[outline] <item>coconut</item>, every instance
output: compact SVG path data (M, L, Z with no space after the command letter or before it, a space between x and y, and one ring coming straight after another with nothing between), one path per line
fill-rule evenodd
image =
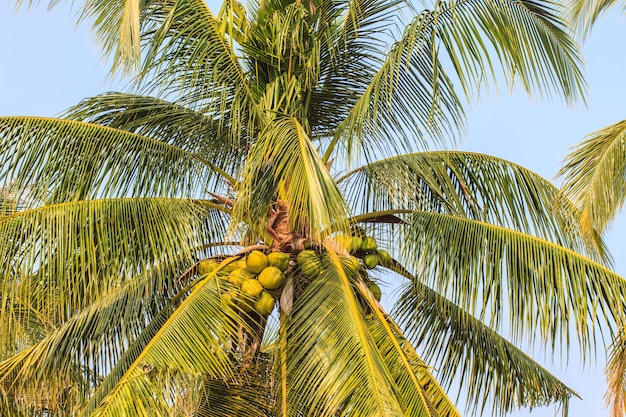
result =
M381 266L390 267L392 263L392 258L390 254L386 251L387 250L381 249L377 251L377 252Z
M262 286L257 280L253 279L244 279L241 284L241 291L246 295L250 297L257 297L263 290Z
M265 288L271 290L277 289L281 287L285 282L286 278L282 271L278 268L273 266L269 266L262 270L258 277L258 282Z
M273 310L275 305L275 300L273 296L268 292L264 290L261 293L259 300L255 303L254 307L256 311L259 315L265 316L270 314Z
M369 284L368 287L374 298L378 301L380 301L381 300L382 292L380 288L377 284L372 282L372 283Z
M319 274L320 268L320 261L318 257L317 253L311 250L304 250L299 253L296 260L303 274L311 278L315 277Z
M249 270L245 268L238 268L231 272L228 277L229 282L233 283L235 285L240 286L245 279L252 279L254 278L254 274Z
M375 252L377 249L377 244L374 238L372 237L366 237L363 241L362 245L361 246L361 250L365 252Z
M351 246L351 252L354 253L355 253L361 250L362 248L363 241L361 237L359 236L352 236L351 241L352 239Z
M210 273L215 270L218 266L219 264L216 260L207 258L200 261L198 265L197 266L197 273L200 275L206 275Z
M379 258L377 254L375 253L369 253L363 256L363 262L366 267L366 268L371 269L375 268L379 263Z
M290 256L286 253L277 251L279 252L273 252L267 255L268 261L270 266L273 266L279 269L283 272L289 267Z
M256 274L260 273L269 264L267 256L263 253L257 250L253 250L248 256L246 262L246 267L251 271Z

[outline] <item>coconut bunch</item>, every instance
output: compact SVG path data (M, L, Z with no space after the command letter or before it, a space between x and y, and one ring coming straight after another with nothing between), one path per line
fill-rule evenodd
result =
M206 275L217 270L216 276L225 283L222 295L224 302L236 305L246 312L254 312L265 317L272 313L289 274L297 274L300 278L310 281L318 277L322 269L322 259L325 249L321 246L308 241L305 249L288 253L277 251L267 253L259 250L252 250L246 255L232 256L221 262L216 258L207 258L197 264L197 274ZM379 248L376 240L370 236L361 235L357 233L352 235L344 234L332 238L342 256L343 262L349 268L358 272L376 300L380 301L382 293L380 287L372 280L367 271L380 266L391 267L392 259L388 252Z
M206 275L213 272L217 269L216 276L228 283L225 287L225 291L222 295L225 302L235 304L248 312L254 311L262 316L268 316L273 311L277 297L286 280L285 273L290 265L290 255L282 252L273 252L266 254L257 250L253 250L247 256L237 257L237 256L226 259L225 266L219 267L223 264L212 258L201 260L197 266L198 275Z

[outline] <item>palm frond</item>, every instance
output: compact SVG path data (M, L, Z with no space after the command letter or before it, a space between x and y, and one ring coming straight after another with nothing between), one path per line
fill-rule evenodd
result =
M331 225L341 228L347 217L344 200L329 172L300 123L294 117L278 116L265 130L251 149L247 165L238 195L238 200L234 212L241 219L265 219L273 202L280 196L289 203L289 217L294 230L310 227L311 233L318 233L313 237L318 238L320 233L329 233ZM256 224L265 225L264 220Z
M27 196L30 201L37 205L97 198L145 197L174 197L193 198L203 194L206 187L215 183L217 175L209 162L192 153L148 137L112 128L68 120L25 117L0 117L0 175L5 183L19 183L25 190L15 198Z
M142 35L145 39L145 60L141 74L141 79L147 92L161 97L170 97L178 104L197 110L218 122L218 128L227 130L233 143L240 143L252 134L254 116L253 102L248 78L237 55L236 46L229 37L228 30L233 22L228 21L230 14L226 13L215 18L203 0L169 0L164 3L154 4L142 30Z
M579 213L573 204L559 195L559 191L553 184L531 171L511 162L487 155L463 151L432 151L397 156L370 163L354 170L339 178L338 182L347 200L354 203L353 211L357 213L372 213L399 210L415 210L439 212L487 222L530 234L582 253L597 261L610 263L608 252L601 238L594 234L592 239L586 238L587 234L581 233Z
M294 304L293 310L287 320L288 354L287 370L289 415L303 414L320 416L371 415L396 416L413 415L435 415L429 403L422 397L422 401L408 401L415 398L410 392L401 394L392 374L370 331L362 305L355 293L354 283L356 278L348 269L344 270L335 255L335 259L327 260L322 273L306 290ZM403 409L403 396L407 394L407 409Z
M563 178L563 193L579 207L582 213L581 228L586 234L602 233L615 217L617 213L623 206L626 199L626 184L624 180L626 172L626 121L621 121L589 135L587 139L572 149L564 161L558 175Z
M451 134L454 138L462 127L464 115L453 85L455 77L468 98L472 97L492 78L495 83L494 56L499 60L506 82L511 86L518 80L529 94L562 94L567 102L574 102L584 91L579 49L567 30L565 21L559 16L562 10L552 3L500 0L480 1L464 0L456 2L435 1L432 10L423 11L408 25L399 41L395 43L386 60L334 137L333 142L342 142L348 153L355 150L367 153L371 148L383 150L390 142L412 150L415 142L422 145L427 142L427 135L438 139ZM443 55L453 63L454 73L445 71Z
M567 348L570 342L570 329L574 329L583 354L595 345L596 330L600 329L609 330L623 318L624 307L621 301L626 289L624 279L609 269L561 246L523 233L480 221L443 214L416 211L407 219L408 225L404 227L404 258L423 281L471 314L475 313L497 332L504 316L510 321L512 334L516 339L525 334L531 343L538 338L554 346L558 343ZM504 306L508 306L508 312L503 312Z
M420 410L424 404L428 405L430 412L437 416L444 417L461 417L455 406L431 373L431 368L418 355L414 348L406 338L398 326L374 298L363 282L356 285L361 295L372 313L368 317L369 328L376 345L383 356L386 364L392 375L402 395L401 399L406 414L412 415L416 412L420 416Z
M626 334L623 327L614 338L611 344L605 371L608 384L608 388L605 396L605 400L610 412L610 417L616 417L623 416L626 411Z
M146 337L142 334L139 346L133 346L132 352L120 361L107 377L111 382L105 380L86 408L82 410L82 415L109 416L125 416L133 410L140 409L151 415L165 415L158 412L167 405L159 397L160 390L150 386L148 375L152 366L175 369L193 376L205 375L209 377L225 380L231 380L236 376L232 356L233 346L229 341L236 340L238 327L248 328L242 316L222 300L221 293L225 288L225 283L220 283L215 271L205 278L197 282L192 290L182 303L168 315L164 315L162 319L153 321L150 326L155 328Z
M55 327L120 284L145 271L158 270L166 277L168 272L173 276L178 273L180 264L192 265L203 244L213 241L221 241L227 227L227 218L220 212L190 201L165 199L123 200L100 200L68 203L25 211L0 221L0 245L2 306L2 324L7 329L18 328L34 314L40 315ZM164 291L175 283L164 281L160 283ZM3 336L0 340L3 348L12 342ZM166 262L175 259L178 263Z
M568 12L567 16L569 21L573 23L574 29L584 38L588 37L591 33L592 28L599 18L610 9L614 7L618 4L618 0L570 0L566 2Z
M424 354L424 361L434 368L445 389L449 389L454 383L461 394L467 398L467 409L471 414L482 413L490 407L495 415L503 415L521 407L535 408L558 402L566 410L570 397L577 394L519 349L473 316L428 287L406 271L398 272L412 281L406 285L396 306L394 313L410 338Z
M229 140L226 125L202 113L171 102L154 97L118 92L111 92L82 100L79 104L67 110L62 117L69 119L106 126L131 132L163 142L187 152L192 153L232 173L241 162L246 143L243 141L237 144Z
M384 56L388 49L385 40L398 22L398 13L403 1L392 1L348 0L346 1L320 1L317 6L318 10L317 32L316 41L320 42L319 53L319 85L310 94L308 100L307 117L313 129L312 137L316 138L331 135L366 89L371 79L384 60Z

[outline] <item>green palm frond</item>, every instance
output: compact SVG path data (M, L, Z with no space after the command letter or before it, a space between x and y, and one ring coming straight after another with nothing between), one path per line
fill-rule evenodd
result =
M424 360L433 368L447 390L455 383L467 399L467 409L472 413L483 413L489 405L496 415L502 415L522 407L536 408L557 402L566 410L570 397L576 394L522 351L474 317L422 283L418 279L405 272L401 274L411 279L411 283L404 288L394 315L406 328L406 332L424 354Z
M320 43L319 70L320 85L311 92L308 100L307 116L313 129L312 138L331 135L366 89L376 70L382 63L388 48L384 40L399 19L397 13L403 1L385 1L355 0L353 1L319 1L318 8L317 39Z
M222 294L228 287L217 278L217 270L194 285L193 289L181 304L170 313L152 322L147 336L140 336L140 344L134 349L129 349L123 358L109 374L86 408L82 410L82 415L107 416L126 416L138 407L150 415L162 415L158 412L166 406L158 393L163 391L149 385L155 381L147 378L152 366L174 369L199 378L203 375L224 380L234 379L236 375L232 355L236 346L231 342L237 339L237 332L240 327L248 328L244 318L222 300Z
M562 96L570 105L585 91L579 47L572 37L566 21L562 16L566 7L553 2L539 2L532 0L494 0L477 2L461 0L450 3L438 1L433 9L438 12L433 18L443 45L455 68L455 74L459 79L466 94L470 95L473 89L479 90L488 77L495 80L492 63L490 48L494 49L509 89L517 80L529 95L541 94ZM480 38L477 33L485 35Z
M92 198L141 197L176 197L193 198L204 192L205 187L215 184L220 177L212 168L211 163L192 153L151 138L121 130L80 122L57 119L22 117L0 117L0 174L6 184L13 183L23 184L24 190L17 198L27 195L34 204L52 204Z
M236 216L241 219L265 219L268 214L269 208L277 196L289 202L289 214L291 225L296 229L309 228L316 238L320 238L322 233L329 233L331 226L346 228L345 221L347 214L343 198L328 170L310 140L302 125L294 117L278 116L261 135L251 150L239 193L237 204L234 211ZM260 225L266 223L261 220Z
M227 219L220 211L212 210L201 204L185 200L157 199L122 199L66 203L22 212L0 221L0 242L2 307L2 326L21 328L21 323L28 322L30 315L37 314L49 321L53 328L121 283L145 271L153 271L161 274L163 290L176 284L165 279L168 275L172 277L179 275L181 264L192 265L203 244L213 241L223 241ZM2 347L8 346L13 342L1 337Z
M252 94L249 87L249 81L228 33L228 14L217 18L213 15L203 0L171 0L164 3L154 4L152 18L147 20L142 34L146 39L146 57L141 74L146 90L152 94L162 97L174 97L177 103L201 112L219 121L221 127L228 126L229 137L236 143L240 143L241 135L252 134L247 131L255 116L252 106Z
M368 315L369 328L377 346L402 395L403 406L407 415L419 414L424 404L428 405L433 415L444 417L461 417L453 403L432 375L430 367L420 358L413 347L404 335L398 326L376 301L370 291L366 289L365 284L361 282L356 285L372 313Z
M611 345L606 366L605 373L608 383L608 388L605 397L606 403L609 409L611 417L616 417L623 416L626 411L626 334L623 327L613 340Z
M222 121L211 118L205 114L159 98L119 92L111 92L82 100L79 104L67 110L62 117L66 118L106 126L135 133L139 135L155 139L207 159L214 158L225 158L232 154L240 155L235 161L240 162L242 150L245 146L245 142L238 144L229 141L227 133L229 127L224 125ZM233 162L233 157L226 159L220 166Z
M599 18L610 9L614 7L618 4L618 0L570 0L566 3L568 12L567 17L572 22L574 27L577 31L584 38L588 37L591 33L592 28ZM624 5L622 2L622 10Z
M626 185L624 181L626 170L626 121L621 121L589 135L587 139L575 147L565 159L559 173L563 180L562 192L579 207L582 213L581 222L581 228L586 234L602 233L623 206L626 199Z
M503 309L509 307L506 316L510 321L512 334L517 338L526 335L532 343L537 337L554 345L558 342L568 348L570 341L570 328L574 328L583 353L595 345L595 336L598 329L609 329L624 316L622 300L626 286L624 279L605 267L561 246L523 233L479 221L438 213L414 212L407 220L403 239L406 243L403 254L408 263L422 279L434 289L471 314L476 313L497 331L504 315Z
M369 415L404 416L399 393L382 355L376 347L351 281L355 277L347 275L340 265L331 264L327 262L324 271L307 289L295 303L287 325L288 343L288 357L287 370L289 416L298 415L298 411L306 415L326 416L347 415ZM422 415L431 415L426 404L422 404Z
M577 99L585 89L578 47L566 29L566 23L559 15L560 9L552 3L539 3L532 1L480 1L464 0L457 2L435 2L431 11L424 11L413 20L388 55L387 59L334 138L335 142L341 140L350 153L354 146L369 148L381 148L389 141L412 150L414 141L423 144L425 134L441 137L445 134L455 134L462 125L463 113L453 85L453 76L457 79L469 99L491 78L495 79L492 56L496 56L504 71L506 81L511 87L517 79L529 94L545 93L562 95L570 103ZM453 63L455 73L446 73L440 55L447 56Z
M348 173L337 180L348 200L354 203L354 212L371 213L398 210L412 210L431 211L469 218L507 227L551 241L573 250L583 253L595 260L610 263L605 245L600 238L594 235L592 240L585 238L586 234L581 233L579 214L576 208L567 200L560 197L558 188L548 181L529 170L511 162L492 156L463 151L432 151L397 156L367 164Z

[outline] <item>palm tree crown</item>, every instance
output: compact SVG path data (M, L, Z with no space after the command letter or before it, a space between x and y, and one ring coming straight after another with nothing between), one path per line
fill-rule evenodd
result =
M584 91L578 51L554 3L522 0L438 1L422 12L412 3L381 0L266 0L247 8L228 0L215 16L202 0L92 0L83 4L81 18L94 21L94 31L117 70L133 75L130 92L112 92L84 100L60 118L0 117L0 169L4 183L1 217L0 352L0 403L9 415L108 416L160 415L333 416L459 416L445 390L455 383L466 391L468 410L504 413L518 407L567 402L574 392L498 333L506 325L515 337L567 348L572 337L586 349L593 347L598 328L610 332L623 315L623 280L609 269L600 238L588 239L579 229L580 212L547 181L513 163L485 155L440 149L463 133L462 95L473 101L500 67L509 86L519 82L529 94L560 95L571 103ZM396 307L388 313L378 300L393 276L403 281Z

